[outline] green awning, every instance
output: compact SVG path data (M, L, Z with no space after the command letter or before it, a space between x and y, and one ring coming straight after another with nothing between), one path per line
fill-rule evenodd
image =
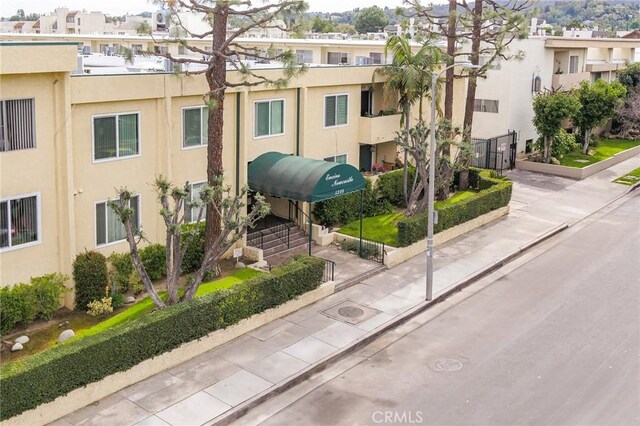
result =
M365 185L365 181L361 173L354 167L350 165L311 159L275 152L269 152L259 156L248 165L248 180L250 189L265 194L279 196L285 198L313 203L343 195L363 189Z

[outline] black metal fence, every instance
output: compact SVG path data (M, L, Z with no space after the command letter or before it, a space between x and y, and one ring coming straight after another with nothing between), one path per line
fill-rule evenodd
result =
M371 260L379 263L384 264L385 248L385 243L383 242L365 239L362 239L362 244L359 251L359 256L364 259Z
M335 279L335 269L336 263L333 261L327 259L321 258L325 263L324 268L323 278L322 282L334 281Z
M471 165L476 167L496 170L501 173L505 169L513 169L515 165L517 141L517 133L513 131L506 134L486 139L472 138L472 158Z

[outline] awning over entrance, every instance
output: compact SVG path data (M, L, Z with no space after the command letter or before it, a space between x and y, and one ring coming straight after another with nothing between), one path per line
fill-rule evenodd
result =
M269 152L259 156L248 165L248 180L251 190L266 194L280 196L285 198L313 203L361 190L365 187L365 180L359 171L354 167L350 165L311 159L275 152Z

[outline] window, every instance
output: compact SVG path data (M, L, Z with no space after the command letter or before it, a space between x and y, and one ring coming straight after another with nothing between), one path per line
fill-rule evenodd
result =
M16 99L14 100L4 100L0 101L0 152L26 149L35 147L34 99Z
M373 62L372 58L367 56L356 56L355 59L355 65L371 65Z
M284 100L270 100L268 101L261 101L255 102L255 108L254 137L258 137L280 135L284 133Z
M348 64L348 54L344 52L328 52L328 56L327 63L330 64Z
M348 121L348 95L345 94L341 95L333 95L325 96L324 126L325 127L331 127L335 126L346 125Z
M371 63L374 64L382 64L383 62L383 55L382 53L370 52L369 56L371 59Z
M578 71L578 65L579 57L577 56L572 56L574 55L570 56L570 60L569 73L577 73Z
M183 45L179 45L178 48L178 54L181 55L185 55L187 54L187 50L185 46Z
M309 64L313 62L313 54L312 50L296 50L297 62L300 64L305 63Z
M474 107L474 111L481 112L498 113L499 101L497 100L475 99Z
M0 249L4 249L39 242L40 238L39 201L39 194L11 198L0 201Z
M108 44L100 44L99 51L104 54L107 53L109 46Z
M143 45L139 44L132 44L131 47L131 49L135 55L139 55L143 50Z
M94 161L119 158L130 156L134 156L139 154L139 113L133 113L131 114L118 114L107 116L98 116L93 118L94 152Z
M208 132L208 109L205 105L200 107L183 108L183 147L185 148L206 145L208 140L207 136Z
M168 53L168 47L164 46L154 46L154 52L155 54L164 55Z
M206 211L206 207L202 206L198 207L191 207L188 203L185 208L186 212L186 222L197 222L201 210L205 210L202 213L202 220L205 220ZM201 182L197 183L191 184L190 199L191 202L200 198L200 192L202 188L206 182Z
M96 218L96 246L108 244L124 240L126 239L126 233L124 225L116 213L107 202L99 202L95 204ZM129 206L133 209L134 213L132 220L135 227L140 227L140 197L136 195L131 197Z
M346 164L347 162L347 154L340 154L333 156L325 157L324 160L325 161L333 162L342 164Z
M81 24L81 18L78 18L77 21L77 25L80 26Z

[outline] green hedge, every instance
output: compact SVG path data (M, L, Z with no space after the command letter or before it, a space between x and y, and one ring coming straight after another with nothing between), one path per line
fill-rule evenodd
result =
M263 274L231 288L206 295L187 303L178 304L109 329L101 333L55 347L0 367L0 384L2 388L2 407L0 421L12 417L114 373L127 370L141 362L171 350L185 343L202 337L216 330L222 329L262 311L282 304L318 287L322 280L324 269L324 260L302 256L268 274Z
M75 283L75 308L78 310L86 310L88 303L94 300L99 300L104 297L109 282L106 258L101 253L94 251L86 251L77 255L73 264L73 276Z
M167 251L165 246L161 244L152 244L139 250L140 259L149 277L152 281L156 281L166 277L167 270L166 255Z
M376 184L380 197L387 200L391 203L398 206L403 206L405 202L404 198L403 181L403 170L395 170L380 175L377 180ZM412 185L415 173L415 168L409 165L408 170L408 175L407 182L409 191Z
M457 203L438 208L438 222L434 227L434 234L445 230L507 205L511 199L512 185L510 181L499 178L487 170L470 169L470 185L481 191L475 196ZM403 218L398 223L398 239L401 247L408 246L427 237L427 212L408 218Z
M32 277L29 284L20 284L0 288L0 334L4 335L19 324L26 325L38 318L49 319L55 311L60 308L60 298L67 289L63 284L69 277L59 274L49 274L39 277Z
M183 258L182 269L182 273L195 272L201 266L204 255L205 222L202 222L198 224L187 224L182 226L182 237L181 241L184 243L188 242L188 247Z

